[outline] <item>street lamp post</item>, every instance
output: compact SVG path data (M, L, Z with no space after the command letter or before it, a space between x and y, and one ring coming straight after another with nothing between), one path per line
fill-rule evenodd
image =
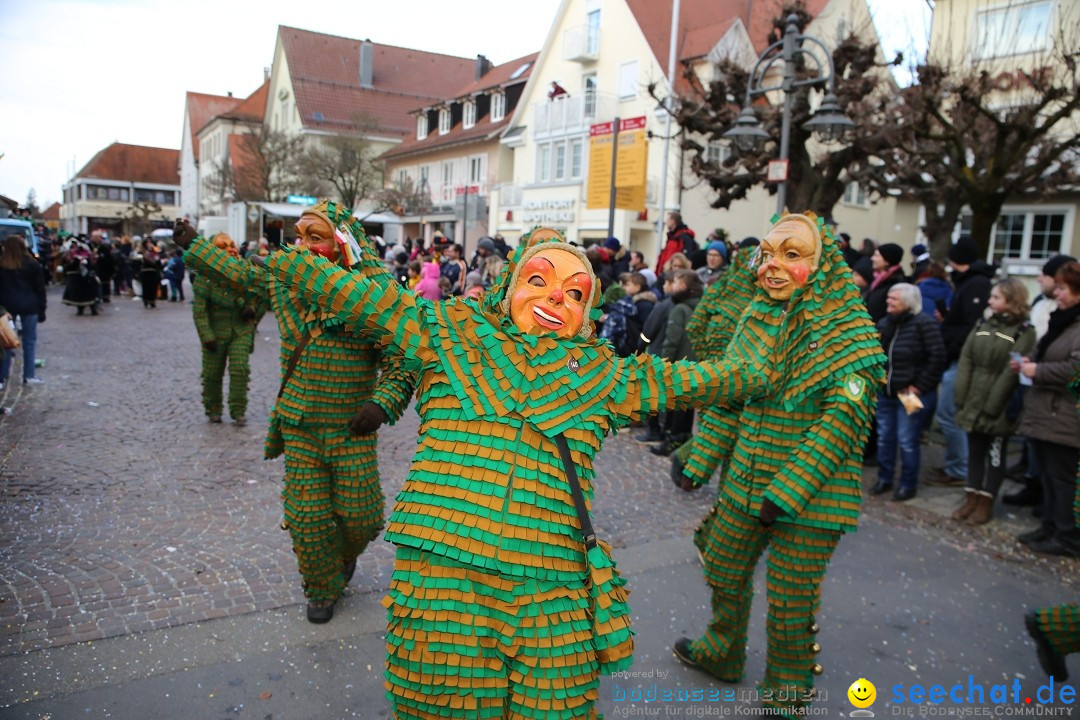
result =
M791 13L786 19L787 23L783 39L773 43L761 53L748 79L745 102L734 127L723 134L731 140L740 151L750 152L771 137L760 125L751 104L754 97L778 90L783 92L782 116L779 158L784 164L784 179L777 184L777 214L782 213L785 206L792 112L792 96L797 88L828 83L829 89L821 105L810 120L803 124L803 128L812 132L824 143L841 141L855 125L843 112L835 93L835 70L829 50L818 38L799 32L797 15ZM818 69L812 78L796 79L796 61L799 55ZM779 85L764 85L763 81L768 72L778 62L784 63L782 81ZM803 47L806 42L816 45L822 50L827 61L827 66L813 53Z

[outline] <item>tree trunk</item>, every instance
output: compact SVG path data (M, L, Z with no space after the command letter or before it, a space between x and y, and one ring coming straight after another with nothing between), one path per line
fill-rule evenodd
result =
M999 218L1004 201L995 198L986 202L974 203L969 203L973 215L972 220L971 236L976 244L979 259L983 260L987 259L991 243L993 226Z
M952 243L952 237L954 229L960 217L963 207L963 199L958 195L951 196L943 203L939 205L935 195L931 194L923 198L922 203L925 213L925 223L921 229L927 238L929 251L933 260L945 264L947 260L947 255Z

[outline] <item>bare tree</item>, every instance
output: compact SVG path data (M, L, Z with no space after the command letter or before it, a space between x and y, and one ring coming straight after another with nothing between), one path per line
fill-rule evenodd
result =
M781 128L781 106L756 107L763 128L773 139L751 153L733 153L721 163L709 157L708 143L722 141L725 132L735 125L749 80L748 69L728 58L716 65L712 81L705 87L690 67L683 72L692 89L672 102L674 118L685 132L682 147L689 154L691 170L716 192L712 207L727 208L735 201L744 199L752 188L765 184L768 162L776 157ZM827 217L843 195L850 168L865 162L868 158L859 143L814 152L810 133L801 126L812 117L811 86L800 86L791 93L792 111L790 138L787 204L793 209L814 211ZM901 55L887 63L879 62L878 45L865 42L853 31L831 52L836 74L836 93L840 104L851 117L858 118L855 134L870 132L873 126L867 115L878 96L891 93L896 85L884 67L902 62ZM796 14L801 31L811 20L802 2L787 2L774 20L770 43L781 39L790 14ZM817 70L800 63L796 77L809 78ZM650 95L661 101L656 83L649 86ZM770 194L775 192L775 186L768 185Z
M230 145L228 161L223 166L214 168L208 176L208 190L223 202L238 201L279 201L298 189L300 182L300 168L306 153L305 137L270 129L263 125L257 133L238 134Z
M160 214L162 209L158 203L151 201L142 201L136 200L123 210L118 210L115 214L123 220L124 234L129 235L148 235L151 230L150 220L152 216Z
M395 182L390 186L382 189L375 193L376 208L375 212L389 211L399 215L414 214L430 209L431 204L430 193L424 188L419 186L412 178L406 177L403 181Z
M383 167L376 159L377 149L369 138L378 131L377 121L369 116L358 115L353 118L351 131L347 134L335 135L309 147L299 166L300 176L308 186L325 185L332 187L338 199L342 204L353 207L360 198L372 198L383 186Z

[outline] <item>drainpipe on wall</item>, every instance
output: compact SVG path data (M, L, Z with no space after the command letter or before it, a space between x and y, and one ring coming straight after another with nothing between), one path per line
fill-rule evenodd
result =
M665 237L666 194L667 190L672 115L668 106L665 117L664 143L660 181L659 211L657 221L658 252L663 249ZM673 0L671 26L669 38L668 72L669 92L669 101L674 99L675 85L677 39L680 7L680 0ZM658 273L661 268L655 268Z

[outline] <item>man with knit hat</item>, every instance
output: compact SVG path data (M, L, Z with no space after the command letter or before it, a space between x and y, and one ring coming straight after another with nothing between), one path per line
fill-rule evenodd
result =
M949 365L942 379L936 416L946 441L945 465L941 468L934 468L927 480L929 485L960 486L966 482L968 469L967 434L955 423L956 407L954 397L954 388L958 362L963 345L973 328L982 317L990 295L994 268L978 258L977 246L972 238L962 237L948 251L948 262L955 290L950 306L941 321Z
M716 282L724 271L728 255L728 249L726 243L721 240L713 240L707 244L705 265L695 270L706 288Z
M912 262L912 271L911 278L912 282L916 282L926 276L927 271L931 262L931 257L926 244L918 243L911 248Z
M877 248L871 257L871 261L874 274L868 291L865 298L868 313L875 324L885 317L887 313L887 295L890 288L906 280L902 268L903 248L895 243L884 243Z

